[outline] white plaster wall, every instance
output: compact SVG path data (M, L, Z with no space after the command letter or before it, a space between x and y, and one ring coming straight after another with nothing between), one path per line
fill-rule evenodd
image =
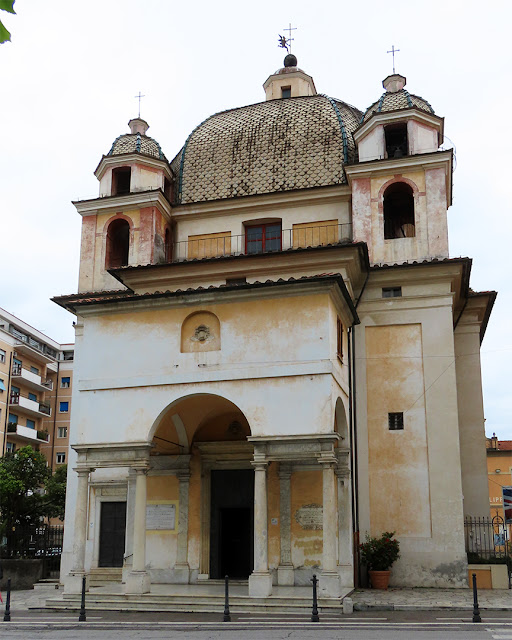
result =
M409 152L411 155L423 153L428 153L437 151L438 147L438 134L435 128L426 126L410 119L407 124L408 126L408 136Z
M370 531L371 515L369 508L368 447L365 346L365 327L392 324L410 324L417 323L421 324L424 377L424 398L426 415L430 503L432 516L430 537L400 537L402 558L393 566L392 582L404 586L463 586L467 584L463 521L461 471L458 419L457 390L451 296L438 297L428 300L429 291L427 286L424 291L425 298L421 307L417 301L409 306L405 298L394 299L391 305L386 298L379 311L377 301L369 302L365 294L358 309L361 325L355 327L355 340L357 411L357 430L360 530L362 540L366 531ZM407 509L415 509L413 505L406 505Z
M359 157L359 161L362 162L379 159L383 159L385 156L385 142L384 125L378 125L361 140L358 145Z

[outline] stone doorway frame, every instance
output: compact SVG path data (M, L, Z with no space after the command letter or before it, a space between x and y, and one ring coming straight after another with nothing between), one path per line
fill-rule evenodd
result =
M247 441L218 441L216 442L197 442L193 445L199 450L201 458L201 518L200 557L198 581L210 580L211 504L211 470L253 470L253 445Z

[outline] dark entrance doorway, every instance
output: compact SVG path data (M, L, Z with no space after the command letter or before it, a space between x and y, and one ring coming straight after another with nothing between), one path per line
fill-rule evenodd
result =
M219 579L227 575L233 578L247 578L253 570L253 514L254 492L254 472L250 470L216 470L211 472L211 510L210 551L210 578Z
M122 567L125 548L126 510L126 502L101 502L101 508L99 552L99 567Z

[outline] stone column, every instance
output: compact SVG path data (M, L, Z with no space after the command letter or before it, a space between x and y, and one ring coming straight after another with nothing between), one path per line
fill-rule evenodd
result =
M178 525L177 548L177 557L174 572L175 582L188 584L190 575L190 570L188 562L188 526L189 504L189 493L190 471L178 472L179 486L179 514Z
M132 468L129 472L127 484L126 526L125 553L123 567L122 578L122 582L126 583L128 574L132 571L133 563L133 538L134 524L135 502L136 480L136 473Z
M279 468L280 490L280 563L278 569L278 585L294 585L294 574L293 565L291 559L291 466L281 463Z
M136 468L135 506L134 515L133 542L133 559L132 570L127 576L125 589L126 593L140 594L150 592L150 581L149 576L145 569L146 555L146 513L147 491L147 468Z
M324 459L320 459L323 469L323 538L322 571L320 576L319 589L321 597L340 597L341 593L339 575L337 569L337 513L335 468L336 460L333 456L329 456Z
M266 597L272 594L272 577L268 568L268 530L266 474L268 463L265 461L256 461L252 463L255 471L254 506L254 570L249 579L249 595L255 597Z
M336 473L338 485L338 568L341 586L353 588L354 583L353 548L352 507L350 479L350 473L348 465L339 458Z
M82 579L85 574L85 557L87 533L88 495L89 473L94 470L90 468L77 468L78 480L75 508L74 537L73 548L73 562L71 571L66 580L66 587L65 589L67 593L81 593L82 585Z

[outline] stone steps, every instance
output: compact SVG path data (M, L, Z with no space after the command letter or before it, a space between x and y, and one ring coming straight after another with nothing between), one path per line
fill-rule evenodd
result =
M224 598L220 595L186 595L150 594L138 595L107 593L96 594L89 592L86 596L86 610L148 611L222 613L224 606ZM312 606L311 599L299 597L284 597L252 598L245 596L230 596L230 609L232 613L281 613L310 614ZM80 609L80 595L66 594L61 598L51 598L46 601L46 607L53 609ZM319 598L318 605L320 612L341 615L343 611L340 599L330 598Z
M108 568L95 568L90 571L89 576L89 585L92 587L103 586L108 583L115 582L121 582L122 576L122 568Z

